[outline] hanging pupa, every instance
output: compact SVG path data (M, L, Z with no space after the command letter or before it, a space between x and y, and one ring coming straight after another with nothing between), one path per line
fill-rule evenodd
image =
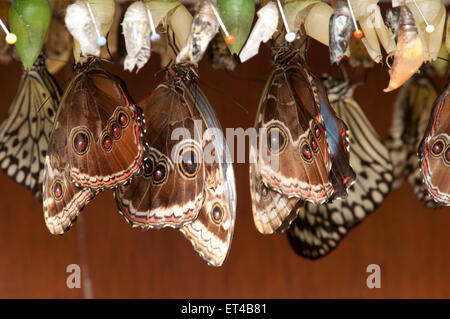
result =
M448 54L449 53L450 55L450 24L447 20L446 33L445 42L445 46Z
M327 4L318 0L306 1L290 1L287 1L283 8L289 28L292 32L297 33L303 26L307 35L320 42L328 46L329 44L329 37L328 22L334 10Z
M209 0L204 0L200 5L192 23L191 30L187 43L181 50L177 56L176 63L191 62L198 63L203 56L211 40L212 40L219 30L219 23L214 14L214 9L217 10L217 8L213 2Z
M407 1L407 5L414 17L418 31L418 33L424 47L424 62L435 61L439 55L440 47L441 47L445 24L446 10L444 5L441 0L414 0L412 1Z
M177 47L184 46L192 21L192 17L185 7L179 1L170 0L172 1L137 1L129 6L122 21L122 25L127 55L124 61L124 69L130 71L137 67L137 71L145 65L148 61L152 52L156 52L160 54L161 58L161 65L165 65L174 58L168 45L167 37L165 33L156 31L161 29L166 30L166 24L174 32L175 42Z
M9 11L9 21L11 32L17 34L17 40L15 46L20 57L25 70L30 70L40 53L50 23L51 15L51 10L48 0L39 0L33 1L21 0L17 0L13 2Z
M252 0L218 0L217 5L220 11L224 23L227 27L229 33L233 35L235 41L231 44L228 44L228 48L232 54L238 54L242 48L249 35L253 21L255 12L255 2Z
M380 8L378 5L379 0L350 0L352 5L355 16L361 26L364 36L361 40L366 48L371 58L377 63L381 62L382 58L380 43L388 54L394 52L395 48L395 41L391 31L385 24L382 17Z
M137 67L137 71L145 65L150 57L151 52L150 33L151 31L146 5L143 1L137 1L129 6L125 14L122 24L127 54L124 61L124 69L130 71Z
M352 34L353 26L350 10L345 0L339 0L336 5L334 12L330 18L329 27L329 46L330 60L332 64L335 63L339 64L346 52Z
M395 53L393 65L388 88L384 89L384 92L389 92L396 89L402 85L415 73L416 73L422 64L424 59L424 51L422 41L420 40L414 18L410 10L403 0L400 13L399 29L397 47Z

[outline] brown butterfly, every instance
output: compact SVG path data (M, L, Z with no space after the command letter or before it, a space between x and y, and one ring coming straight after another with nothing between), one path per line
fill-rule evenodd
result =
M129 185L125 185L119 188L116 193L118 200L119 209L127 220L134 226L140 226L144 228L158 228L170 226L176 228L180 227L196 218L203 202L203 193L205 176L201 141L195 138L203 135L206 128L202 124L202 116L192 95L175 84L171 79L157 87L148 98L140 104L143 109L147 125L146 130L146 136L150 151L143 163L143 176L135 179ZM177 132L186 133L183 139L178 140ZM172 161L172 154L176 154L176 159Z
M45 162L43 194L45 220L50 233L61 234L69 228L81 209L100 191L113 188L126 182L139 172L144 153L143 131L144 125L139 107L135 106L122 81L114 75L108 73L100 67L98 59L92 57L88 62L78 67L77 73L64 92L49 142L49 147Z
M336 115L330 106L323 86L318 79L314 77L308 69L300 52L290 49L280 49L275 52L275 69L268 81L262 96L254 127L262 132L259 137L257 159L258 172L264 184L272 189L290 197L296 197L319 204L331 199L346 196L346 189L355 180L355 175L348 163L348 156L345 125ZM272 165L274 159L279 161L278 165Z
M449 176L450 170L450 84L449 82L444 90L434 103L426 132L418 150L419 162L424 183L425 188L434 200L440 204L450 206L450 180Z
M355 174L349 164L347 133L345 124L338 118L329 104L325 89L318 79L314 77L305 64L302 52L291 48L280 48L274 52L275 69L268 81L262 96L255 123L255 128L260 131L258 144L250 147L251 160L250 169L250 179L254 221L258 230L263 233L279 232L285 230L296 216L298 208L303 206L303 201L309 201L315 204L320 204L333 199L347 196L347 188L355 181Z
M275 58L276 67L269 79L263 92L254 127L266 135L260 134L258 143L257 160L258 171L264 184L286 196L307 199L317 203L322 203L332 196L333 189L328 177L331 168L331 164L323 119L319 113L318 106L316 102L317 96L311 85L311 78L299 63L287 63L282 55L285 52L277 52L278 54ZM274 160L279 160L278 165L274 164Z
M168 68L167 81L158 86L142 104L147 125L146 138L150 150L143 162L143 176L134 178L131 182L116 189L115 196L119 211L131 225L142 229L169 227L179 229L191 242L195 249L210 265L219 266L224 262L228 252L234 227L236 198L234 175L232 165L223 160L229 157L218 120L208 101L196 83L197 71L193 64L176 64Z

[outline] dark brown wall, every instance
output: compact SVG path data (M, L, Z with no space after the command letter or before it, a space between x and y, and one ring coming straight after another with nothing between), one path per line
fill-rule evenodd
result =
M67 289L66 284L66 266L73 263L80 264L85 274L87 264L95 297L104 298L329 298L450 297L450 210L446 208L435 211L425 209L412 195L411 187L405 184L398 190L390 194L381 208L348 235L336 251L324 258L314 262L299 258L290 248L285 235L262 236L254 227L251 212L247 164L235 164L238 198L236 227L230 254L222 268L211 268L195 253L182 234L172 230L154 230L143 232L131 228L118 213L109 190L101 194L83 211L74 227L62 237L51 236L44 225L42 207L28 192L0 171L0 298L57 298L84 297L83 289ZM221 71L213 71L208 62L202 62L200 66L201 85L215 108L224 127L252 127L260 94L271 69L269 52L265 48L259 56L240 66L231 75ZM392 105L397 92L386 94L381 91L388 83L387 70L378 67L369 74L367 84L357 89L355 96L382 137L386 138L391 119ZM145 97L158 84L153 75L158 69L159 59L154 55L148 65L136 75L122 71L118 65L106 67L123 77L136 102ZM0 120L4 118L17 88L21 72L20 63L0 66ZM314 43L308 61L317 75L327 71L329 66L326 47ZM372 263L381 265L382 289L367 289L365 268ZM56 75L62 86L70 79L70 66ZM248 110L248 115L225 97L234 98ZM354 78L361 81L364 72L359 72Z

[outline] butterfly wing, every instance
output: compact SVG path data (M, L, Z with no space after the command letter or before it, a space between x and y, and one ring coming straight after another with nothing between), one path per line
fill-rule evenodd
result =
M327 89L330 102L339 117L347 123L349 130L349 140L351 153L350 164L357 174L356 182L348 189L348 198L335 201L319 206L308 203L298 211L299 215L288 232L290 242L295 251L301 256L313 259L325 256L338 246L340 242L352 228L356 226L379 207L390 190L393 179L393 166L387 149L356 101L352 98L353 88L345 81L340 82L329 77L324 83Z
M254 126L259 132L257 162L262 181L268 187L289 197L296 197L318 203L324 202L330 197L333 191L331 184L328 179L328 174L331 168L323 120L318 111L316 93L310 84L310 78L305 69L298 63L292 63L286 66L278 66L269 79L262 95Z
M18 90L6 118L0 127L0 166L8 176L29 189L38 200L42 200L42 190L44 163L49 139L60 98L60 91L54 79L45 68L44 56L40 56L35 63L30 71L24 71Z
M183 88L170 81L160 85L142 104L146 121L146 138L151 150L144 160L143 168L144 174L133 179L129 184L120 187L115 191L116 200L119 210L132 225L147 228L159 228L168 226L178 228L196 218L203 201L204 175L203 155L201 137L205 128L200 114L192 99Z
M299 200L300 199L294 197L289 199L289 198L267 187L262 181L256 162L256 146L251 144L250 147L250 162L249 166L250 186L250 192L251 196L253 217L254 223L258 231L263 234L271 234L275 232L282 232L287 229L292 221L296 216L296 211L292 209Z
M234 172L230 154L224 139L222 130L220 124L214 111L210 105L206 97L196 83L194 82L188 84L188 89L208 126L203 138L204 148L207 153L205 160L205 179L204 202L197 218L191 223L185 225L180 230L191 243L194 248L209 265L216 266L221 266L226 258L228 254L233 234L236 215L236 193Z
M448 176L450 168L450 82L445 89L435 102L433 106L429 122L423 139L418 150L419 160L419 164L425 187L428 192L435 201L446 206L450 206L450 180Z
M49 153L57 158L65 158L70 178L80 187L88 187L94 190L101 190L105 188L113 188L128 181L139 169L142 162L144 148L142 132L143 126L140 109L135 106L126 90L124 83L120 79L91 64L78 72L67 88L61 101L61 105L57 115L55 125L50 138Z
M95 197L96 193L88 188L80 188L71 183L60 161L57 160L56 157L47 155L45 159L45 164L43 190L43 205L45 222L48 229L53 235L60 235L69 230L72 224L76 219L87 203Z
M333 187L333 193L330 200L347 197L347 188L353 184L356 178L356 175L349 162L348 130L346 124L338 117L333 109L330 105L326 91L324 86L319 79L311 75L318 91L317 96L320 103L320 113L324 120L326 131L326 135L332 164L332 168L330 172L329 177Z

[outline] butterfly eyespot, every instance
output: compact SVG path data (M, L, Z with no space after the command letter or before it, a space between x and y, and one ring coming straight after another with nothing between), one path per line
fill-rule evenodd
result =
M310 135L310 144L312 149L314 153L317 153L319 149L319 145L318 144L313 136L314 135Z
M300 152L303 159L308 162L312 161L312 156L311 147L307 144L309 143L304 142L300 147Z
M264 198L266 198L267 197L269 193L269 190L262 182L259 188L260 190L260 195Z
M179 153L178 160L178 167L183 176L188 178L192 178L196 176L200 166L199 163L199 158L198 151L192 146L187 146L189 147L182 148Z
M431 149L431 154L436 157L439 157L442 153L444 149L445 145L443 139L438 139L432 144Z
M321 132L319 126L316 124L314 127L314 136L317 137L315 138L319 140L321 136Z
M157 185L160 184L164 183L167 179L168 178L167 173L167 164L164 162L160 162L155 168L153 172L153 183Z
M144 176L147 177L151 177L154 171L155 165L155 160L153 156L150 156L144 159Z
M73 146L74 150L78 155L82 155L86 154L89 148L90 144L90 137L87 131L83 130L79 130L73 133Z
M218 203L215 203L211 211L211 218L214 223L219 224L222 222L224 215L222 206Z
M117 114L117 121L120 125L123 128L127 127L129 123L129 116L123 111L119 111Z
M112 122L110 126L110 131L113 138L117 140L118 139L120 138L122 131L120 127L116 122Z
M106 133L107 134L104 134L101 141L103 149L106 151L110 151L112 149L113 141L110 135Z
M64 190L61 181L57 180L53 183L53 184L51 189L53 198L57 201L61 200L64 194Z
M287 138L286 134L284 130L278 127L271 127L268 129L267 136L267 140L269 148L271 153L276 154L282 153L287 144Z

